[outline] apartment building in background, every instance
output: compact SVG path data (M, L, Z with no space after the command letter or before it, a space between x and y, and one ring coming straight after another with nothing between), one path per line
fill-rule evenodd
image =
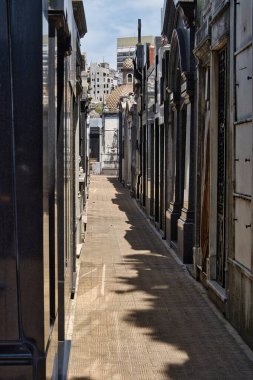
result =
M118 83L118 72L115 70L109 67L109 64L105 62L97 64L98 63L91 63L90 68L90 92L92 99L93 103L105 102L106 98L111 92L113 90L117 87Z
M123 62L128 58L133 58L135 54L136 49L136 45L138 42L138 37L123 37L117 39L117 71L121 71L123 66ZM142 43L149 43L153 44L154 42L154 37L152 36L142 36Z

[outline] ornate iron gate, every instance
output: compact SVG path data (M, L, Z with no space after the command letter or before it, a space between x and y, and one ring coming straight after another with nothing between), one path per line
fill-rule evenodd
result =
M225 287L225 218L226 210L225 212L226 182L226 108L226 49L225 49L218 53L218 66L219 70L218 83L218 153L217 176L217 252L216 267L217 281L221 286Z

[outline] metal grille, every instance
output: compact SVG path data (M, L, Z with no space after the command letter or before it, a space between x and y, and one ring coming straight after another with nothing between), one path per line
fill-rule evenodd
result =
M225 278L224 274L225 264L225 200L226 178L225 166L226 164L225 160L226 146L226 51L224 48L219 54L218 58L219 72L218 95L218 156L217 179L217 264L217 271L216 269L217 276L217 280L224 288L225 284Z

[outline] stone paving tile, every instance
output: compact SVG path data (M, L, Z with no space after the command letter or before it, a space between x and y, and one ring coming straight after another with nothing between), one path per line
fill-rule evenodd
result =
M78 293L77 292L75 321L68 375L68 380L95 380L99 379L112 380L185 380L241 380L253 379L253 363L226 328L227 322L217 315L207 298L204 289L197 286L183 267L175 261L161 240L152 229L144 216L140 213L127 190L120 185L115 178L94 175L91 180L86 241L81 258Z

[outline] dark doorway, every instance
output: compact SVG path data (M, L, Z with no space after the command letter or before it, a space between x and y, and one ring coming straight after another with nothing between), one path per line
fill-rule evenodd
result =
M158 224L159 222L159 218L160 194L159 178L160 170L160 161L159 163L160 155L160 148L159 123L158 119L156 119L155 124L155 220Z
M143 186L142 191L143 195L143 199L142 203L145 208L146 205L146 192L147 176L147 172L146 168L147 164L147 153L146 138L147 140L146 132L147 128L145 124L143 127L143 164L142 169L143 167L142 176L142 184Z
M217 148L218 146L217 175L217 246L216 267L217 281L221 286L225 287L225 212L226 212L225 208L226 178L226 159L225 161L226 153L226 49L225 49L218 53L218 69L219 71L218 78L218 141Z
M152 123L151 126L151 138L150 145L151 143L150 152L151 158L150 156L151 170L151 176L150 174L151 180L151 184L150 201L150 214L153 218L154 214L154 180L155 174L154 176L155 170L154 166L155 162L154 155L155 150L154 143L154 123Z
M160 224L160 228L164 233L165 231L165 207L164 209L165 202L164 198L165 192L164 186L165 182L165 174L164 170L165 164L164 152L165 154L164 144L165 140L164 131L164 125L161 125L160 128L160 177Z
M100 131L98 127L94 127L96 128L91 128L90 137L90 158L97 161L98 163L100 160Z

